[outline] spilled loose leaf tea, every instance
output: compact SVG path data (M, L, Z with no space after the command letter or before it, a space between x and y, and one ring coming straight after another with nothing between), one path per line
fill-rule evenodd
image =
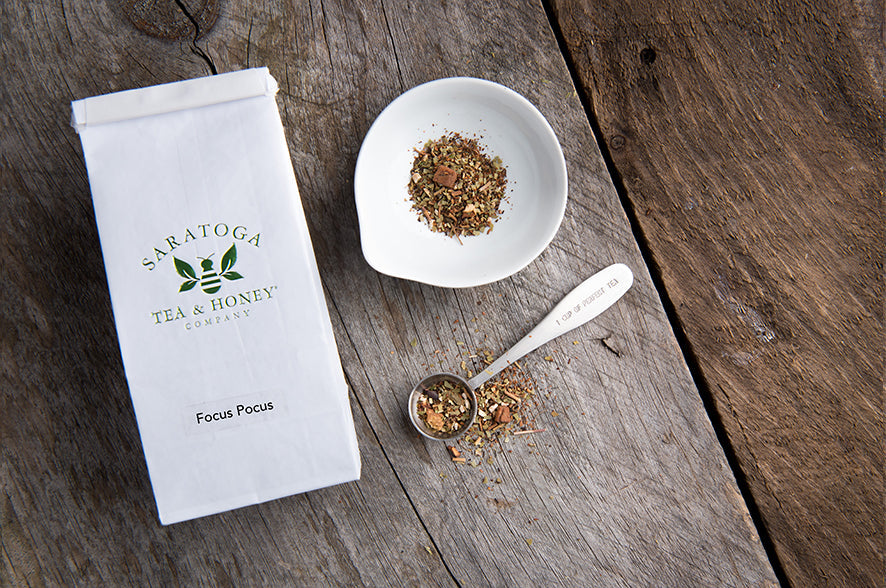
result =
M477 419L466 433L465 440L469 445L480 446L496 442L504 436L531 431L533 426L527 413L527 405L531 403L535 388L535 383L528 375L524 374L520 362L516 362L475 390L478 404L478 414ZM486 365L493 363L490 355Z
M494 222L502 213L499 207L504 197L507 183L507 171L498 157L491 158L485 154L476 139L468 139L457 133L450 133L435 140L430 140L415 154L408 189L413 208L432 231L441 232L460 241L462 236L471 236L491 232Z

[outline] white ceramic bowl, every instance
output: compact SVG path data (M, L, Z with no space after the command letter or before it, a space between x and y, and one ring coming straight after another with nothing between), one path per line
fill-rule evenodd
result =
M567 196L567 175L562 149L552 129L541 113L524 97L500 84L473 78L448 78L422 84L402 94L384 109L366 134L357 159L354 186L362 249L367 262L380 273L443 287L471 287L493 282L518 272L538 256L553 239L563 218ZM507 170L508 186L499 217L491 233L457 239L430 230L411 207L407 188L415 152L430 139L435 139L454 131L468 138L477 138L488 157L500 157Z

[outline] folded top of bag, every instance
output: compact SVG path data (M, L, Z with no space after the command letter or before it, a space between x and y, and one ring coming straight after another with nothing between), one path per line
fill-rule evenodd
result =
M275 95L279 87L266 67L250 69L207 77L118 92L89 98L73 102L72 126L79 132L82 127L108 123L206 106L264 95Z

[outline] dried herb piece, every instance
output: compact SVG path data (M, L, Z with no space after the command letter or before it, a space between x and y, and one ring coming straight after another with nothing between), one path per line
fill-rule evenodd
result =
M433 181L438 184L448 188L453 188L458 178L458 173L453 169L444 165L438 165L433 177Z
M435 140L428 141L421 150L416 150L408 186L413 208L432 231L444 233L451 237L471 236L491 232L494 221L504 212L498 208L505 196L507 181L507 172L500 159L496 157L491 159L483 152L476 139L468 139L457 133L450 133Z
M494 414L494 420L498 423L505 423L510 422L511 418L509 406L506 404L499 405Z
M446 435L460 431L465 427L471 416L471 405L467 390L459 383L449 380L440 380L424 389L417 402L417 412L420 419L433 431L442 435Z

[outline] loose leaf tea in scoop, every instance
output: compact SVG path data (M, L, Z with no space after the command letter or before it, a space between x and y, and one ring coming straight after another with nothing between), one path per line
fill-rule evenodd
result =
M416 150L408 188L413 208L418 214L420 220L424 220L432 231L444 233L461 241L460 237L476 235L491 232L494 222L502 212L499 207L504 196L507 182L506 170L498 156L492 159L483 152L476 139L468 139L457 133L451 133L436 140L429 140L421 150Z
M460 432L467 427L472 416L471 406L467 391L460 383L444 379L431 384L424 388L417 404L417 412L419 417L434 433L442 435L449 435Z

